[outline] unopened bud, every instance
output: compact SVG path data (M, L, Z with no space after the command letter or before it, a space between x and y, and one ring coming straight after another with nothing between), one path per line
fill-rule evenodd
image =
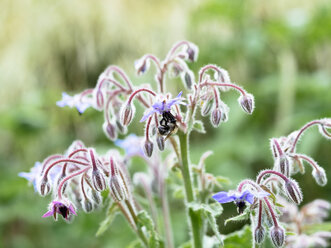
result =
M126 134L127 132L127 128L121 124L121 123L117 118L116 120L116 126L118 130L121 134Z
M57 188L59 187L62 181L65 177L66 175L62 172L59 176L57 180L56 187ZM67 187L67 180L62 186L62 193L63 195Z
M222 115L222 113L220 109L219 108L216 108L212 111L211 116L211 122L214 127L218 127L221 121Z
M319 168L314 168L312 172L312 174L317 184L321 186L325 186L327 183L327 179L325 171L322 167L317 167Z
M192 87L193 82L194 84L194 76L192 72L190 71L186 71L186 72L182 74L182 80L184 84L187 88L187 89L191 89Z
M103 110L104 104L104 98L101 90L99 90L101 89L97 90L96 95L96 102L97 108L101 110L102 108Z
M170 77L175 78L173 77L178 77L183 71L184 70L183 66L176 62L174 62L170 65L172 65L171 68L170 73Z
M149 140L145 140L143 144L143 150L145 154L147 157L151 157L153 152L153 143L148 139Z
M156 142L158 147L160 151L163 151L164 149L165 144L164 139L164 137L158 134L156 136Z
M48 181L47 177L44 176L40 181L38 189L39 189L39 192L41 196L45 196L49 194L51 190L51 186L49 182Z
M289 179L285 182L285 186L288 197L295 203L298 205L302 202L302 198L303 198L301 190L298 185L296 181L292 179Z
M270 230L270 236L273 243L276 247L280 247L283 246L285 239L285 232L283 228L279 226L273 226Z
M84 211L84 212L88 213L92 211L93 209L93 205L92 203L89 199L85 198L82 203L83 204L81 204Z
M276 158L276 162L278 167L279 172L280 172L287 177L291 176L290 175L290 165L289 158L284 154L283 153L280 157Z
M104 132L109 139L113 141L117 139L117 135L116 128L113 124L106 122L104 122L103 127Z
M126 186L120 171L119 170L113 159L110 160L111 170L111 174L109 183L110 193L114 201L118 202L121 201L128 199L128 197L129 195L127 186Z
M213 98L210 99L205 101L202 106L201 109L201 114L202 116L206 116L209 115L210 112L212 108L213 104Z
M217 72L215 72L215 76L214 77L218 82L223 83L231 83L231 81L228 73L225 69L219 68ZM229 90L231 88L227 86L222 86L221 85L220 90L225 92Z
M257 227L256 228L254 234L254 238L256 243L258 244L262 243L265 237L265 230L263 226L261 225Z
M102 197L100 193L100 192L93 190L92 189L91 195L94 202L98 205L102 203Z
M188 60L188 61L193 62L197 60L198 54L198 47L193 44L190 44L187 48L186 53L187 51L188 58L187 56Z
M135 68L138 75L141 75L145 73L149 68L150 64L149 60L146 60L145 57L144 57L140 59L135 61Z
M97 169L93 169L92 174L92 181L94 189L101 192L102 191L106 189L106 186L105 179L102 173Z
M238 99L238 101L244 111L249 114L253 114L252 113L255 107L254 98L252 94L246 93L245 94L240 96Z
M134 115L135 110L134 105L130 104L125 104L121 110L120 116L121 122L121 123L123 126L127 126L131 123L133 115Z

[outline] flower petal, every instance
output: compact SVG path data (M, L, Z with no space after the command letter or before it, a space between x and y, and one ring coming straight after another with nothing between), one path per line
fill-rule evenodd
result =
M148 109L145 113L141 120L139 121L142 122L143 122L147 120L147 118L156 112L158 112L154 109Z
M212 196L213 200L214 199L220 203L227 203L235 200L237 198L233 195L229 195L229 193L224 191L223 191L221 192L220 192Z
M54 215L53 214L54 212L51 210L47 212L41 217L44 218Z

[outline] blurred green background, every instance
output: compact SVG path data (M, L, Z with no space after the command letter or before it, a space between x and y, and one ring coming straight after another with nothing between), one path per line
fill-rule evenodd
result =
M81 213L70 226L61 221L54 223L53 219L42 219L41 215L45 212L50 198L40 198L23 178L16 177L19 171L28 171L35 161L41 161L50 154L61 153L76 139L81 139L88 146L94 146L100 151L112 146L102 132L103 115L91 109L81 116L75 111L68 108L60 109L54 103L61 98L61 92L77 93L88 87L93 87L100 73L110 64L117 64L125 70L134 82L153 82L153 72L139 78L135 75L133 62L147 52L163 58L174 42L183 39L190 40L200 48L198 62L190 65L197 75L199 68L208 63L214 63L228 70L233 81L243 86L256 97L256 109L252 116L245 115L238 106L236 92L224 93L224 100L231 108L229 121L217 129L212 129L208 119L204 120L208 131L207 135L193 134L191 142L192 162L196 163L203 152L208 148L216 152L207 161L207 170L231 178L233 182L228 188L233 188L239 180L249 177L254 178L259 170L272 167L272 159L269 147L269 138L288 134L314 118L331 117L331 4L329 0L260 1L256 0L174 0L160 1L150 0L74 1L2 0L0 6L0 157L0 247L125 247L135 238L122 217L117 217L109 230L99 238L94 237L99 225L104 218L106 208L90 214ZM331 144L319 135L315 127L304 136L298 150L311 156L323 166L331 180ZM304 203L319 198L330 200L331 183L323 188L316 185L311 175L311 171L308 167L306 175L295 175L304 192ZM188 239L186 225L183 219L183 204L178 200L171 200L171 210L176 241L177 245ZM229 203L218 223L222 225L224 217L235 215L235 208ZM128 129L138 135L143 133L143 126L137 122ZM220 230L225 233L240 227L230 225Z

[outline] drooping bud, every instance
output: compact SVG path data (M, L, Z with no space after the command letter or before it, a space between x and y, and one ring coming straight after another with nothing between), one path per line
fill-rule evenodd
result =
M153 152L153 143L148 139L149 140L145 140L143 144L143 150L145 154L147 157L151 157Z
M284 229L280 226L273 226L270 230L270 236L273 243L276 247L280 247L283 246L285 239L285 233Z
M256 243L259 244L263 242L265 237L265 228L261 225L257 227L256 228L254 234L254 238Z
M104 99L102 91L99 88L96 92L96 96L95 94L96 100L96 107L100 110L102 110L104 106Z
M83 199L81 204L84 211L84 212L88 213L92 211L93 209L93 205L91 201L89 199L85 198Z
M220 109L218 108L216 108L212 111L211 116L211 123L214 127L218 127L221 121L222 115L222 113Z
M218 67L218 71L215 72L214 78L220 83L231 83L230 77L228 73L225 69L219 68ZM221 86L220 89L221 91L225 92L229 90L231 88L227 86Z
M112 123L104 122L103 127L104 132L109 139L113 141L117 139L117 135L116 128Z
M43 196L45 196L49 194L51 190L51 186L49 182L48 183L48 178L45 176L43 176L40 181L39 184L38 190L40 195Z
M176 62L175 62L171 63L170 77L175 78L173 77L177 77L184 71L184 67L180 64Z
M92 189L91 194L92 198L94 202L98 205L102 203L102 200L101 193L97 191L93 190Z
M125 104L121 110L120 116L121 122L121 123L123 126L127 126L131 123L133 115L134 115L135 109L134 105L132 104L127 104L129 103Z
M213 98L211 98L203 102L203 104L201 108L201 115L205 117L205 116L209 115L210 112L212 108L213 104Z
M150 63L149 60L145 59L145 57L143 57L140 59L135 61L134 65L136 70L137 74L140 75L144 74L149 68L150 67Z
M286 192L288 196L292 201L298 205L302 202L302 198L303 198L301 190L298 185L296 181L292 179L288 179L285 183L285 186Z
M62 181L66 176L64 172L62 171L58 177L56 181L56 187L57 189L60 185ZM63 195L67 187L67 180L62 186L62 193Z
M187 70L189 71L184 71L186 72L182 73L182 77L181 77L184 84L187 88L187 89L191 89L194 82L194 76L192 72L193 71Z
M321 186L325 186L327 183L327 179L325 171L322 167L316 167L318 168L314 168L312 172L312 176L313 176L317 184Z
M249 114L253 114L252 113L255 107L254 96L252 94L246 93L245 94L240 96L238 99L238 101L244 111Z
M277 167L279 171L280 172L287 177L291 176L290 175L290 163L288 157L284 154L280 155L282 156L276 158L275 162L277 165Z
M164 149L165 144L164 139L164 137L158 134L156 136L156 142L158 147L160 151L163 151Z
M96 169L93 169L92 172L92 182L94 189L101 192L102 191L106 189L106 184L105 179L103 174L100 170Z
M126 134L127 133L127 129L126 126L123 126L120 121L121 120L116 119L116 126L118 131L122 134Z
M114 201L118 202L121 201L128 199L129 197L128 189L123 179L123 176L119 170L118 166L112 158L110 158L110 164L111 170L110 174L111 174L109 182L110 193Z
M193 62L197 60L198 54L198 47L193 44L190 44L187 48L187 50L186 50L188 57L187 55L188 61Z

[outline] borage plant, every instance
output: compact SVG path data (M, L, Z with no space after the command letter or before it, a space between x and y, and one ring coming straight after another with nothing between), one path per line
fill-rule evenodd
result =
M222 100L221 94L231 89L236 90L239 94L238 102L245 113L252 114L254 107L254 97L236 84L232 83L227 71L215 65L206 65L200 69L197 80L186 63L196 61L198 54L198 47L187 41L180 41L172 47L163 61L150 54L145 55L134 63L137 73L141 75L148 71L152 62L156 68L155 80L157 87L147 84L135 88L123 70L116 66L109 66L100 76L95 88L85 90L81 93L73 96L64 93L57 105L75 107L82 114L89 106L104 113L103 130L108 138L125 151L124 156L116 149L110 149L106 154L100 155L92 147L86 147L82 141L77 140L62 154L51 155L41 163L37 162L30 172L20 174L32 183L40 195L44 196L52 192L53 199L43 217L53 216L56 221L58 214L70 222L80 209L88 213L105 204L109 204L106 220L102 223L97 235L104 232L117 212L121 212L139 238L133 245L151 247L174 247L167 193L166 179L172 177L184 186L185 202L191 238L184 247L209 247L223 245L224 236L219 233L216 218L223 211L220 203L233 202L237 205L240 215L228 220L241 220L250 216L253 234L253 243L261 244L268 230L274 246L279 247L285 243L285 230L280 221L281 213L286 211L286 204L280 205L279 200L289 199L298 205L302 200L302 194L298 185L290 176L299 171L303 171L303 160L313 167L313 177L322 186L326 184L325 171L310 157L296 152L296 147L299 139L306 129L317 124L321 133L330 140L331 119L315 120L287 137L271 139L271 146L275 163L273 169L260 172L255 181L247 179L242 181L235 191L214 193L220 188L219 177L205 172L204 161L212 153L206 150L197 166L190 163L189 138L193 130L205 133L203 122L196 118L197 109L200 109L202 117L209 117L212 125L216 127L228 120L229 108ZM127 134L128 126L136 116L135 101L139 102L146 110L138 120L145 123L144 137L140 137L130 134L123 140L117 139L117 133ZM180 77L183 83L183 90L176 93L174 98L167 90L166 77L167 73L171 77ZM132 157L140 156L148 167L148 172L140 172L130 175L128 168ZM135 192L137 187L142 187L149 210L144 210ZM207 236L207 224L211 227L214 237ZM162 215L158 215L157 205L161 206ZM166 156L161 156L166 149ZM163 223L163 227L159 227L159 223ZM156 192L159 198L154 197Z

